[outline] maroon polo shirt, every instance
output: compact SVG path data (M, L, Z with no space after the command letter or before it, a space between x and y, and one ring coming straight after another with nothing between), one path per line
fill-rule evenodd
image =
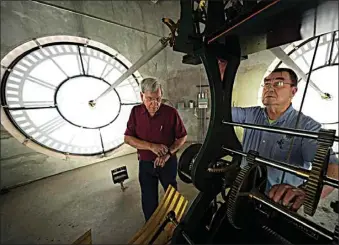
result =
M162 103L160 107L153 117L151 117L146 108L144 104L142 104L133 107L127 124L127 128L124 135L136 137L141 140L157 144L161 144L165 145L169 147L173 144L176 139L181 138L187 135L185 127L176 109ZM138 159L146 161L152 161L156 159L157 155L149 150L138 150Z

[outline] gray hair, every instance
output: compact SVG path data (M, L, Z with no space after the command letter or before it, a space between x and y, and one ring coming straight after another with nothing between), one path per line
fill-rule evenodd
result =
M161 93L162 95L163 93L162 87L160 82L153 78L146 78L142 80L140 84L141 92L144 93L147 91L152 92L156 92L160 87Z

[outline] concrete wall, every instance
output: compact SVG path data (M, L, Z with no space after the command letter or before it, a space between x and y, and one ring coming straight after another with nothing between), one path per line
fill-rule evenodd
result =
M103 43L115 49L133 63L137 61L140 57L158 41L161 36L168 35L169 29L160 21L164 17L169 17L176 21L180 14L179 1L159 1L156 5L149 1L111 1L45 1L48 3L102 18L114 23L107 22L76 14L68 11L32 1L1 1L1 59L9 52L16 47L31 39L51 35L74 35L89 38ZM40 154L22 145L1 126L1 188L8 187L93 163L93 161L69 161L60 160ZM157 77L164 84L165 95L174 105L183 98L195 99L197 90L194 85L199 84L197 77L200 71L198 67L181 64L182 54L173 52L170 48L166 48L138 71L145 77L150 76ZM194 111L183 109L180 113L188 130L189 136L188 140L192 141L196 139L197 121L192 115ZM113 157L134 152L134 149L127 146L122 146Z

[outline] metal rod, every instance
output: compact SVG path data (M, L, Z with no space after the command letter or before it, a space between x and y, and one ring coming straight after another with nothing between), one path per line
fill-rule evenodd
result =
M330 186L334 188L338 188L339 190L339 185L338 180L335 179L330 177L326 176L323 181L323 184L326 185Z
M260 157L255 157L255 161L259 162L283 171L286 172L293 174L301 178L305 179L309 178L310 172L312 171L305 169L304 169L297 167L281 162L274 161L272 160L268 160L264 158ZM326 185L339 189L339 185L338 180L335 179L327 176L325 176L323 180L323 184ZM247 158L247 154L241 151L231 149L224 147L222 147L223 149L236 154L240 155Z
M331 64L332 56L333 49L334 47L336 32L334 32L332 33L331 48L330 46L329 60L328 59L327 64Z
M317 52L319 44L320 39L320 35L317 39L315 48L311 63L309 70L308 77L307 75L306 83L302 99L297 119L297 123L296 127L297 127L300 119L301 113L304 103L308 87L308 86L311 82L311 87L312 85L311 76L315 60L315 59Z
M194 243L184 231L181 231L181 233L185 239L190 245L194 245Z
M151 239L148 244L153 244L159 236L169 222L171 221L169 217L167 217L158 229Z
M13 111L16 110L32 110L43 109L47 109L56 108L56 106L49 106L33 107L13 107L3 106L4 109L13 110Z
M138 105L142 103L140 102L137 102L133 103L121 103L121 105Z
M260 130L282 134L284 134L292 136L298 136L306 138L317 139L319 138L319 133L310 131L293 129L288 128L288 129L276 127L260 125L245 123L228 122L223 120L222 123L228 125L235 126L239 126L245 128ZM339 141L339 137L335 135L334 140L334 141L338 142Z
M182 171L179 172L184 175L186 177L190 179L191 179L193 178L184 172Z
M177 221L175 216L175 212L174 211L170 211L168 215L169 216L167 216L171 223L172 222L175 226L176 227L178 227L179 223ZM180 232L185 239L190 245L194 245L194 243L189 237L185 231L181 230L180 231Z
M264 196L263 195L259 193L256 193L252 194L252 192L249 196L249 197L258 201L268 206L286 216L290 218L300 224L317 233L329 239L329 240L333 240L332 236L321 231L317 229L311 225L301 220L295 215L291 213L285 211L278 207L277 207L270 202L266 201Z
M267 165L283 171L285 171L295 175L301 178L305 179L309 177L309 172L311 171L297 167L284 163L271 160L268 160L264 158L259 157L255 157L255 161L260 162L258 163L263 163ZM230 152L238 154L244 157L247 157L247 154L243 152L224 147L222 148Z
M273 162L263 159L259 158L258 159L256 158L255 160L261 163L263 163L270 166L283 171L286 172L296 175L301 178L308 178L309 176L309 170L307 170L297 167L287 164L283 163Z
M320 36L317 38L316 45L310 66L308 75L305 81L306 81L306 83L304 91L302 98L301 103L297 117L296 123L294 128L296 129L298 128L302 110L304 103L308 86L310 83L312 86L311 76L314 64L314 63L318 48L320 39ZM286 162L289 163L292 152L292 149L294 142L295 139L293 135L289 148L288 156ZM285 178L285 172L283 172L282 175L281 179L280 184L282 184Z
M123 74L106 90L94 100L90 103L93 107L98 101L98 100L106 95L111 91L114 89L121 83L131 75L138 69L146 63L156 55L168 45L170 39L168 38L161 38L153 47L134 64Z

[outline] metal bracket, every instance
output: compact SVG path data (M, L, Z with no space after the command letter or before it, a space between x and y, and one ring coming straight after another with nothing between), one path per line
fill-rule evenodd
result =
M42 49L42 47L38 40L35 38L31 39L36 43L39 48Z
M7 67L3 65L1 65L1 68L5 69L6 71L11 72L12 70L12 69Z
M32 140L32 137L28 137L30 138L25 138L23 142L21 143L26 146L28 142Z

